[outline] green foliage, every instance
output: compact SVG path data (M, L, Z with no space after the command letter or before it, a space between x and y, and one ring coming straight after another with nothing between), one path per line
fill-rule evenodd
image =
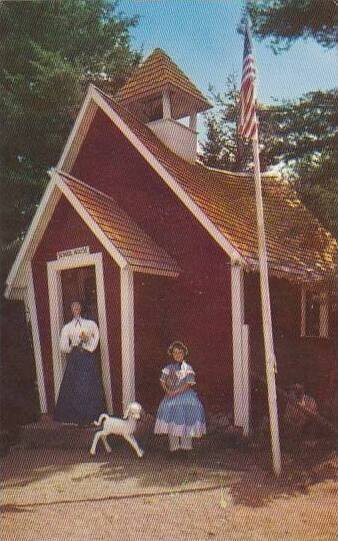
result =
M335 155L338 95L337 90L325 91L318 91L307 93L299 99L265 106L258 105L261 167L263 171L276 165L292 182L302 200L333 234L337 235L336 211L337 205L337 190L335 170ZM236 122L239 116L239 93L232 76L227 81L223 96L212 91L217 111L206 116L207 137L203 146L203 162L209 166L237 171L252 170L252 152L250 144L242 142L237 133Z
M313 157L301 160L295 167L295 187L305 205L316 215L322 224L338 238L337 216L338 200L338 196L336 174L336 158L334 149L327 149Z
M294 41L300 38L313 38L324 47L329 48L334 48L336 41L336 32L337 2L334 0L250 0L248 3L248 9L252 22L254 33L261 39L269 39L273 50L277 53L281 51L289 48Z
M203 154L201 158L204 163L212 167L221 168L237 171L243 170L247 166L246 159L248 155L245 143L242 142L237 130L237 121L239 117L239 92L236 83L236 79L234 73L226 78L225 92L222 94L216 93L213 87L209 88L211 99L215 105L212 111L205 116L206 120L207 136L205 142L201 143Z
M130 29L137 24L137 18L127 18L118 12L118 2L114 0L55 0L43 1L33 0L29 2L6 2L0 4L0 178L2 197L1 213L2 229L1 245L3 273L7 272L7 268L32 217L48 179L47 172L50 167L55 165L64 145L89 82L108 85L111 93L120 87L140 60L140 54L132 49L130 43Z

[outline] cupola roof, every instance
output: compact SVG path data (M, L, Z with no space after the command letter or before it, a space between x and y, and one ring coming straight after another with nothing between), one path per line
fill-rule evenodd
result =
M172 118L182 118L191 114L204 111L212 107L212 106L200 91L162 49L158 48L152 52L136 70L129 80L118 92L114 97L124 105L140 103L146 104L153 100L154 102L162 96L163 91L169 91L171 102Z

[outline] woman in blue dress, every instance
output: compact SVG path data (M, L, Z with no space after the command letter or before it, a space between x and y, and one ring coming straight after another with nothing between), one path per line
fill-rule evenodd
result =
M168 354L174 361L163 369L161 374L160 381L165 394L159 406L154 430L155 434L168 434L170 451L176 451L179 449L188 450L192 450L192 438L199 438L206 433L206 425L204 408L192 386L195 385L195 374L190 364L185 361L188 356L188 349L181 341L175 341L168 347Z
M106 410L101 379L96 363L95 351L99 342L99 331L96 322L81 317L81 304L77 301L72 303L71 307L73 319L63 327L60 339L60 348L62 352L68 354L66 369L62 380L54 414L54 420L65 423L74 423L84 427L99 417L101 413Z

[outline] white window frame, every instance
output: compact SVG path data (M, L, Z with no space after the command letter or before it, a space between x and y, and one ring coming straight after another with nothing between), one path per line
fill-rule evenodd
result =
M103 271L102 253L95 253L91 254L86 254L74 255L56 260L47 262L48 286L52 348L55 401L57 399L63 375L62 360L62 356L59 345L59 339L62 327L64 323L63 318L63 309L61 279L61 271L68 269L78 268L86 266L95 266L95 272L97 293L98 321L100 333L100 344L103 386L107 405L108 412L112 413L113 409L112 404L112 392L109 357L106 312L106 308Z
M320 297L319 322L319 335L310 335L306 333L306 300L307 292L312 290L303 285L301 291L301 337L329 338L329 296L327 291L322 291L319 293Z

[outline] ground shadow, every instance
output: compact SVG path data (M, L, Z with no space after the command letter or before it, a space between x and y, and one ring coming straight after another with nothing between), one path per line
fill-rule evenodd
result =
M252 507L259 507L278 497L286 497L308 492L312 486L325 480L336 479L336 463L333 442L326 439L305 443L294 449L283 450L283 474L278 480L273 475L269 449L258 449L234 441L232 442L218 434L213 434L198 442L191 454L182 451L176 455L169 455L166 438L152 436L141 442L147 451L143 459L138 459L131 448L125 442L115 439L112 443L113 450L111 455L107 455L101 447L95 457L91 457L86 449L28 449L12 448L3 461L1 478L7 487L26 487L42 479L46 479L58 472L70 473L74 465L84 464L84 471L70 477L72 483L80 484L92 477L93 483L99 483L101 479L120 486L132 479L136 480L138 494L134 494L132 489L122 497L141 496L144 489L145 495L170 493L192 489L198 490L198 482L206 481L205 487L223 487L229 490L234 504L242 504ZM32 509L35 504L19 505L2 506L3 511L12 512ZM93 474L85 466L94 462L100 465ZM67 486L63 493L67 501Z

